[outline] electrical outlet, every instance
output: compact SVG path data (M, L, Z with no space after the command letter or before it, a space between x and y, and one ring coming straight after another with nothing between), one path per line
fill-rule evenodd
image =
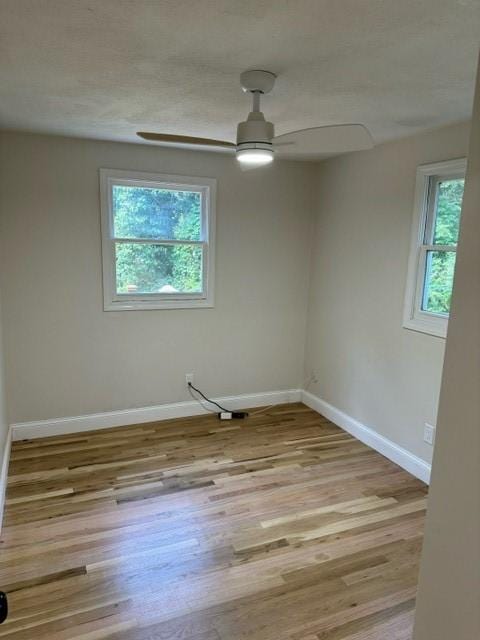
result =
M433 446L435 439L435 427L427 423L425 423L424 428L424 441L429 444Z
M189 383L194 384L194 374L192 373L188 373L186 374L185 375L185 381L188 388Z

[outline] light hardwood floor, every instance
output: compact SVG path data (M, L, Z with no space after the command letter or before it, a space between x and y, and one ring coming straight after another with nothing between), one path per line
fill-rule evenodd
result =
M410 640L425 511L426 486L304 405L282 405L241 422L221 423L211 415L17 443L13 445L0 558L0 587L9 593L10 617L0 628L0 636L13 640L96 640L105 638L130 640Z

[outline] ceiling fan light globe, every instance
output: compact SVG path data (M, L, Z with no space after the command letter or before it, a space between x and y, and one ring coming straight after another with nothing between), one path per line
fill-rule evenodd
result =
M242 165L253 167L266 165L271 163L274 158L273 150L260 148L247 148L237 150L237 159Z

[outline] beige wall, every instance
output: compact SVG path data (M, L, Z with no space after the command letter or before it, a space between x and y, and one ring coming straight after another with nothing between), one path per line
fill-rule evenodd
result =
M298 387L302 382L308 282L308 258L311 222L313 166L302 163L279 162L263 171L240 172L234 158L212 153L192 152L149 146L32 135L4 134L1 154L0 203L3 217L0 262L5 305L4 319L10 421L17 422L152 405L189 399L183 374L194 371L196 383L212 395L240 394ZM102 167L218 178L217 215L216 302L215 309L103 312L98 168Z
M8 425L6 403L5 376L4 349L3 344L2 318L1 299L0 302L0 467L2 463L8 431ZM2 499L0 494L0 504ZM0 508L0 515L1 513L1 506Z
M479 73L471 139L451 315L440 398L437 441L432 473L432 482L421 571L414 640L472 640L480 638L480 352L480 74Z
M2 317L1 300L0 302L0 530L2 526L2 524L5 496L7 481L8 463L10 455L10 439L7 438L8 434L8 419L6 405L5 372L3 344Z
M312 392L391 440L427 461L431 458L432 448L423 442L423 426L425 422L435 424L445 340L401 328L409 249L416 170L419 164L466 156L469 126L459 125L380 146L371 151L348 155L322 163L318 171L316 228L314 238L305 365L306 377L314 370L319 382L310 386Z

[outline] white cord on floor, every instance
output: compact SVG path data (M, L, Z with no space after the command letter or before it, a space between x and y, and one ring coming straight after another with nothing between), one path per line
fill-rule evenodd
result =
M274 404L264 407L263 407L253 412L249 412L249 417L251 417L265 412L277 406L278 405ZM316 382L316 378L314 374L313 374L304 382L304 386L303 388L304 390L308 390L311 385L315 380Z

